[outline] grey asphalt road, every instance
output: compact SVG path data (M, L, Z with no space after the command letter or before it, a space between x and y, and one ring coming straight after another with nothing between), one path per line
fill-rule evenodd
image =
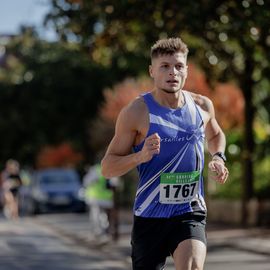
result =
M120 228L121 237L118 243L114 243L104 246L97 246L89 245L87 239L91 234L88 222L87 215L69 214L59 214L55 215L44 215L34 218L29 217L24 218L17 222L11 222L0 217L0 270L47 270L51 269L60 270L97 270L101 269L106 270L127 270L131 269L130 262L130 256L129 237L130 225L126 224L122 224ZM264 270L270 270L270 256L241 250L232 246L218 244L210 242L205 266L205 270L249 270L253 269ZM172 260L169 257L166 270L172 270L174 269Z
M106 254L106 258L104 261L104 252L98 249L89 249L72 240L71 238L60 235L49 227L36 223L34 219L29 218L16 222L10 222L0 218L0 235L1 239L0 244L0 269L3 270L64 270L97 270L101 269L116 270L128 269L128 263L117 260L109 254Z

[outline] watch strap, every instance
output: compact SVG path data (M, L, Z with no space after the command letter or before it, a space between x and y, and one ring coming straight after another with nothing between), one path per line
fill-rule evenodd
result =
M216 157L214 156L218 157L223 160L224 164L226 161L226 157L224 153L222 152L217 152L211 156L213 157L212 158Z

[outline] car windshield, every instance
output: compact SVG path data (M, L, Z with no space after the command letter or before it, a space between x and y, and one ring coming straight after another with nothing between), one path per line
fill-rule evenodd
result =
M72 184L76 183L76 180L70 176L68 175L55 175L53 176L43 176L40 180L40 184L45 185L56 185L54 184L61 185Z

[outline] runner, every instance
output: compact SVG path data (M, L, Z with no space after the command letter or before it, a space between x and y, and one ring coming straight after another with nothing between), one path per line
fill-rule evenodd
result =
M110 179L107 179L101 175L101 169L99 163L91 167L83 178L83 184L85 188L85 201L88 206L89 210L89 219L92 231L94 235L98 241L103 242L109 241L112 236L113 241L118 239L118 218L115 199L114 197L118 183L118 178L114 177Z
M22 181L20 175L20 166L17 160L9 159L6 163L5 170L2 172L1 177L1 181L3 186L4 204L3 211L5 216L10 219L17 219L19 216L19 201L18 203L19 190L22 184Z
M134 206L134 221L132 235L132 259L133 269L142 269L149 270L164 269L165 262L168 255L172 255L176 270L203 269L206 253L206 241L205 228L207 211L204 199L203 184L204 150L205 138L212 158L208 167L217 175L212 178L221 183L225 183L229 173L225 165L226 158L224 154L226 142L225 136L215 118L213 103L206 97L183 90L187 74L187 59L188 49L185 43L179 38L171 38L157 41L151 48L151 64L149 68L150 75L154 82L154 90L139 97L121 111L117 120L115 134L102 161L102 173L107 178L114 176L121 176L137 166L139 174L139 181Z

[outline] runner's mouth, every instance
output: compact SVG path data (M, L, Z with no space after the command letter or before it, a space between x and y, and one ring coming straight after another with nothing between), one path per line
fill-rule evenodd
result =
M167 83L178 83L178 81L176 80L167 80Z

